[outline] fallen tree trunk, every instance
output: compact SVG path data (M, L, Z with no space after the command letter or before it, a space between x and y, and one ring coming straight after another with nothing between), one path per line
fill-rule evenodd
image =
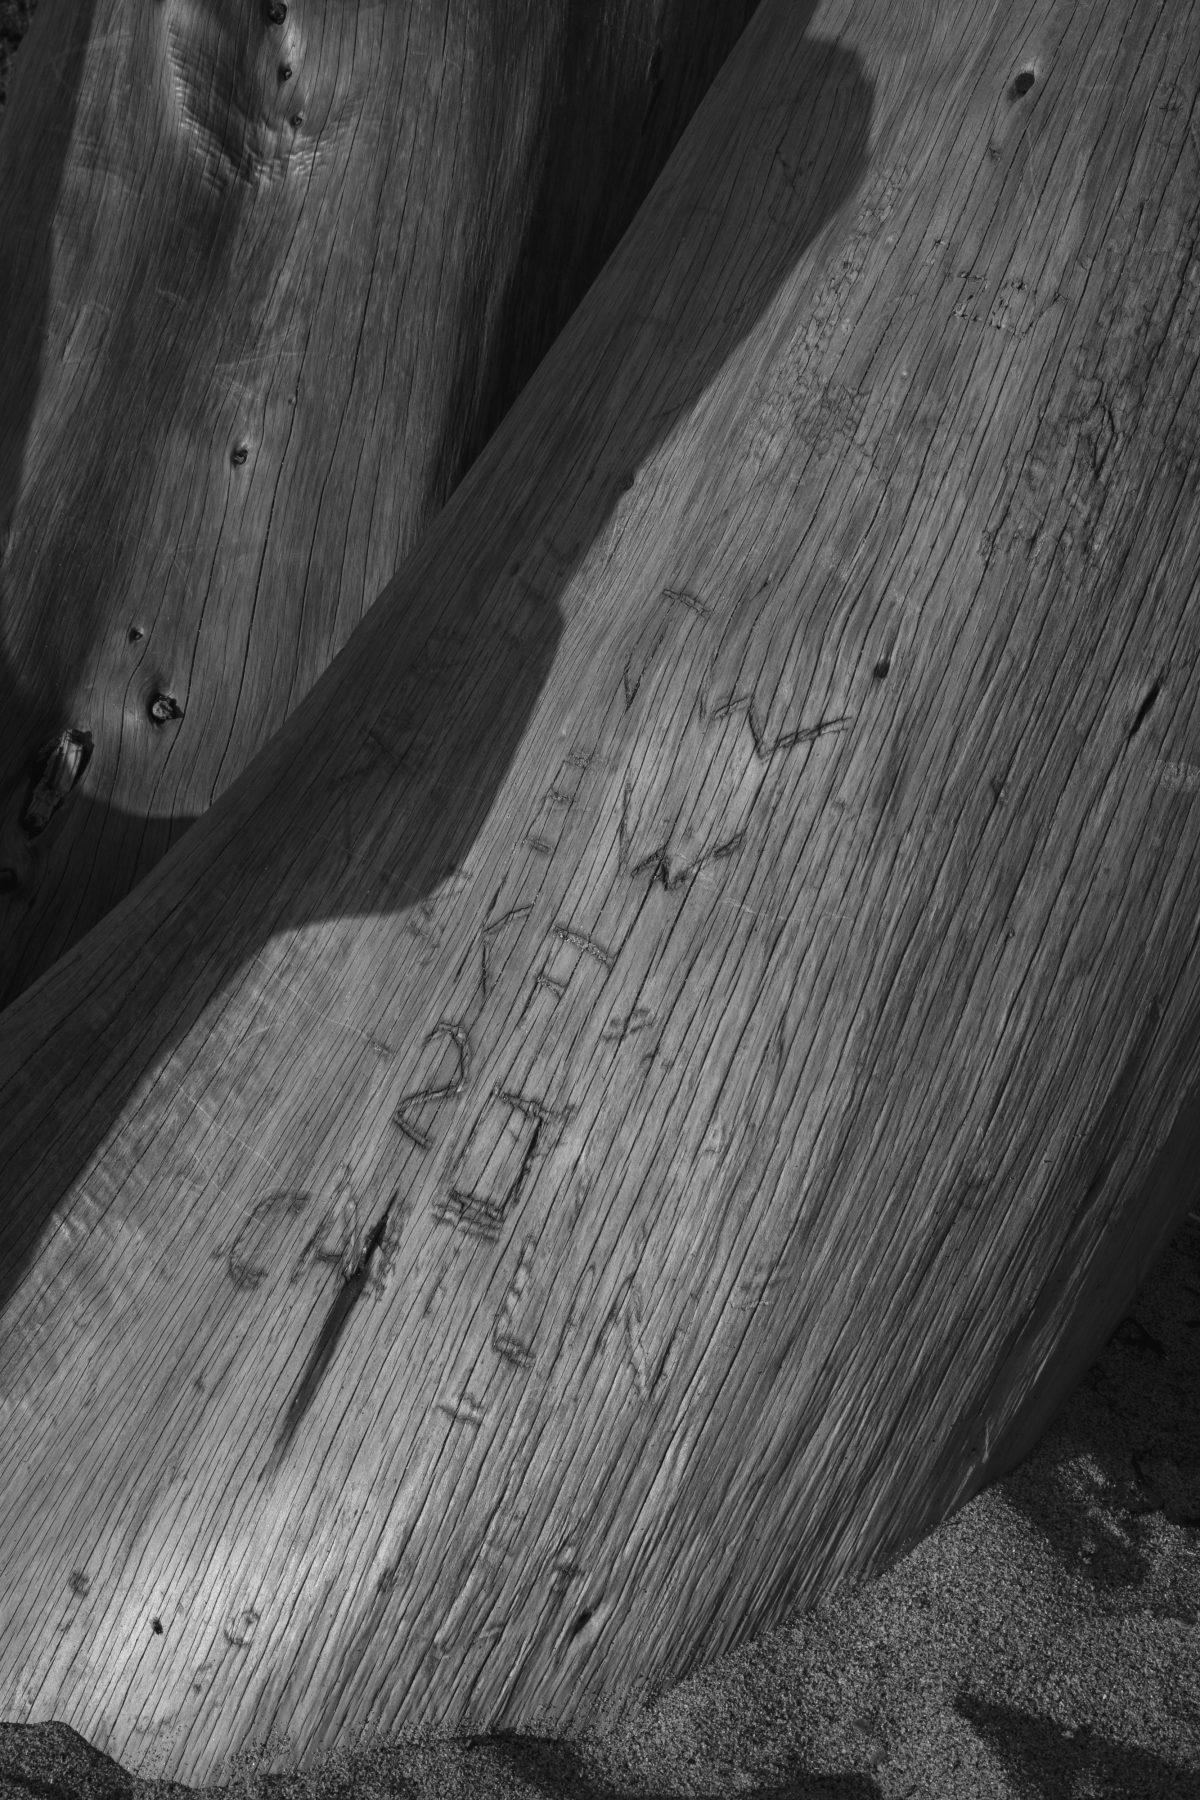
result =
M1197 1143L1197 486L1197 9L1143 5L822 7L807 38L791 0L765 0L615 256L464 483L326 674L256 761L140 886L0 1018L4 1456L0 1488L0 1713L67 1722L129 1767L209 1783L255 1744L273 1766L424 1723L572 1728L687 1671L852 1574L870 1573L1026 1451L1098 1347L1191 1201Z
M613 247L754 5L754 0L460 0L366 7L360 0L172 0L131 10L124 0L43 0L17 61L0 151L0 1003L18 993L123 895L264 744L341 645L490 435Z

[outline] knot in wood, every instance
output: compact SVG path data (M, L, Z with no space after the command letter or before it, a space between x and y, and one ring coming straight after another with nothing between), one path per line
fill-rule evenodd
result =
M35 763L31 788L21 818L21 825L27 837L34 837L45 829L53 815L79 781L92 753L93 740L90 732L67 728L40 752Z

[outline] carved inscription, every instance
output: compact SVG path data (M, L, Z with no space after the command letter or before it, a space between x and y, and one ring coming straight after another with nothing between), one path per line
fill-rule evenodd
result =
M476 1103L468 1129L430 1202L433 1220L466 1239L498 1244L527 1194L541 1160L558 1145L578 1108L545 1088L546 1033L568 1009L572 1067L590 1046L619 1045L657 1025L646 1005L600 1010L600 993L617 972L622 934L551 910L543 866L526 852L553 857L592 778L608 782L622 760L616 858L618 875L675 893L707 872L712 887L750 846L750 818L778 759L849 727L851 714L828 707L779 727L779 693L761 700L752 678L717 692L716 655L728 637L728 607L681 580L662 586L649 606L619 675L613 745L572 748L554 772L513 851L508 869L479 925L478 979L473 997L429 1031L425 1045L453 1051L454 1067L399 1096L392 1116L397 1133L420 1155L436 1148L438 1117L472 1094L475 1065L488 1063L486 1023L515 960L527 985L524 1007L517 993L505 997L502 1016L507 1041L525 1058L526 1073L510 1072ZM531 1240L526 1240L492 1330L492 1349L514 1368L529 1369L533 1341L522 1311L530 1281ZM645 1398L651 1385L642 1337L641 1293L626 1281L615 1321L635 1393ZM359 1267L359 1223L349 1212L341 1222L343 1266ZM497 911L507 882L532 876L537 892ZM529 931L540 901L544 908L540 958ZM474 1400L460 1396L452 1410L459 1421L472 1419ZM386 1240L376 1256L379 1268L389 1267ZM541 1013L530 1006L535 997L550 1003Z
M467 1028L459 1023L443 1019L426 1036L427 1043L440 1034L450 1036L456 1050L458 1065L456 1074L448 1084L417 1089L403 1096L394 1115L394 1121L403 1133L422 1149L429 1150L432 1142L427 1128L417 1125L411 1115L411 1109L428 1104L440 1104L458 1097L465 1089L470 1073L471 1043Z
M584 772L590 765L592 758L576 753L564 759L544 795L524 841L541 855L551 856L558 847L566 820L578 797Z
M851 714L827 705L814 715L775 726L791 688L800 689L802 669L773 670L768 690L765 675L746 674L766 653L756 649L755 622L763 607L756 603L728 617L704 597L675 586L664 588L649 609L621 674L625 714L637 711L623 782L619 838L619 865L633 877L647 874L670 892L685 888L703 865L737 855L749 842L752 815L761 802L777 757L804 749L852 724Z
M282 1192L268 1195L256 1203L226 1252L226 1264L229 1277L235 1287L244 1291L255 1291L267 1278L270 1269L250 1259L247 1242L273 1218L291 1219L298 1216L308 1205L308 1195L296 1192Z
M497 920L484 924L481 930L482 956L481 981L481 995L483 1002L487 1002L498 973L496 966L496 939L515 919L526 920L533 909L532 902L524 905L510 909Z
M527 1236L522 1245L514 1275L493 1324L492 1345L497 1354L520 1369L527 1369L533 1365L532 1330L523 1318L533 1265L534 1240Z

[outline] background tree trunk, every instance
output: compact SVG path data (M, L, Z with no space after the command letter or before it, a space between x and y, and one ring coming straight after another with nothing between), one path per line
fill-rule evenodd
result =
M381 7L350 0L172 0L132 8L123 0L42 0L16 66L0 145L0 1000L11 998L121 897L246 763L313 683L471 462L602 265L752 9L751 0L424 0Z
M333 664L260 756L133 893L0 1018L3 1321L0 1595L0 1712L65 1721L131 1768L212 1782L247 1746L283 1732L291 1758L417 1725L570 1727L674 1677L897 1552L1030 1447L1193 1200L1200 1042L1197 657L1198 7L823 5L765 0L618 251L469 475Z

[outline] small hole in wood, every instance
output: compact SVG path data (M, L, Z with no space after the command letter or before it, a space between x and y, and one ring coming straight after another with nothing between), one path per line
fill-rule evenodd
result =
M267 23L276 26L282 24L286 19L288 9L283 0L266 0L263 11Z
M0 895L14 894L19 888L19 878L15 869L11 867L1 867L0 872Z
M588 1608L579 1614L574 1623L571 1634L573 1640L585 1631L594 1616L594 1609Z
M162 1635L164 1629L160 1619L156 1617L151 1622L152 1631L157 1635Z
M876 661L872 673L874 678L878 680L884 679L888 674L890 670L890 659L885 656Z
M248 457L248 448L244 445L239 445L232 451L230 461L235 465L239 466L245 463Z
M299 130L303 122L303 114L298 112L291 117L290 123L293 129Z
M1013 82L1010 91L1010 96L1015 99L1023 96L1031 90L1035 83L1035 75L1033 69L1025 69L1018 73Z
M128 641L132 643L140 640L144 637L144 633L143 629L136 625L130 625L128 632Z
M177 699L171 694L158 693L151 697L148 707L148 713L151 721L157 725L183 718L183 709Z
M279 65L277 72L278 80L280 84L285 83L291 79L293 71L290 65L286 63Z

